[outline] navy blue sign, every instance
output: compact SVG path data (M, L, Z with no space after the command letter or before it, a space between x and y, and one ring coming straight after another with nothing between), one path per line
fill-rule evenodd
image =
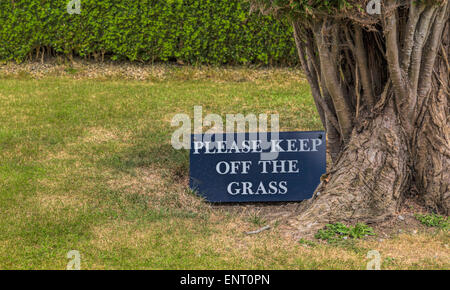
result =
M326 142L325 133L321 131L313 132L283 132L273 135L269 133L205 134L192 135L190 155L190 187L211 202L249 202L298 201L311 198L314 191L320 182L320 178L326 171Z

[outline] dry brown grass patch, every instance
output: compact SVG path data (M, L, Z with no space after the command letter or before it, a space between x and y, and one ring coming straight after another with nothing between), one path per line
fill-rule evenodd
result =
M366 248L377 250L381 253L382 259L391 259L399 264L407 267L417 265L426 265L432 262L439 265L443 268L448 269L450 268L450 249L448 248L449 240L448 232L443 231L435 234L426 233L410 234L402 234L392 239L388 239L381 241L366 241L360 242L360 245Z
M0 67L0 75L8 77L23 77L24 75L38 79L48 77L67 77L73 79L96 79L101 80L120 79L152 81L177 80L210 80L217 83L232 82L257 82L263 84L267 84L267 82L275 82L279 85L295 82L304 82L305 79L300 69L292 68L258 68L236 67L219 67L201 66L197 67L162 64L115 63L109 62L99 63L80 60L76 60L69 64L61 64L54 60L50 60L45 63L33 62L19 64L9 63Z
M117 139L118 138L116 134L112 131L101 127L93 127L88 129L88 135L83 138L83 142L90 143L101 143L106 142Z
M37 201L39 209L49 212L52 211L65 208L71 208L75 212L83 208L88 205L88 200L81 198L75 194L68 193L64 195L58 195L54 194L42 193L38 192L37 197Z
M123 173L120 177L116 177L108 181L108 185L114 190L118 190L123 191L127 193L136 193L145 194L151 192L158 192L164 189L164 181L162 176L160 172L153 168L140 167L135 169L135 174Z

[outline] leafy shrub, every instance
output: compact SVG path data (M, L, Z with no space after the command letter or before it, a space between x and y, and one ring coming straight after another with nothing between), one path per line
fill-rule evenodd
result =
M249 15L249 3L244 0L216 1L208 0L81 0L81 14L68 14L67 9L68 0L17 0L13 1L0 1L0 59L20 61L37 56L45 49L46 54L50 51L70 56L76 55L101 59L106 55L113 60L125 60L149 62L160 61L176 61L194 64L200 63L207 64L292 64L297 62L295 47L292 37L292 28L288 23L284 23L269 16L262 16L255 13Z
M317 239L325 240L331 243L345 240L349 238L355 239L359 239L371 235L375 235L372 228L363 223L359 223L354 226L347 226L342 223L337 223L333 224L327 224L324 229L319 230L314 237Z
M415 215L416 219L420 221L423 225L430 227L436 227L444 229L448 229L450 228L450 224L448 220L448 217L445 217L434 213L432 214L417 214Z

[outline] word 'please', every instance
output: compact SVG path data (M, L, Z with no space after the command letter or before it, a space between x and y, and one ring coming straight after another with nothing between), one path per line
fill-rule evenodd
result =
M261 153L266 151L269 152L316 152L318 147L323 144L321 139L284 139L282 140L271 140L265 142L261 140L250 140L234 141L236 140L228 141L194 141L194 154L198 154L202 153L207 154L245 153Z

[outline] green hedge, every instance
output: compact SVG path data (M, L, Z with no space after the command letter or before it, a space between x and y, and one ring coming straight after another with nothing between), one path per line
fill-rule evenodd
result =
M268 16L249 14L249 4L244 0L91 0L81 0L81 14L69 14L66 8L69 0L0 0L0 59L21 61L35 55L36 50L42 47L50 48L55 52L67 55L78 55L82 57L105 54L113 60L125 60L151 62L156 61L181 61L185 63L220 64L293 64L297 62L297 58L290 25L283 23Z

